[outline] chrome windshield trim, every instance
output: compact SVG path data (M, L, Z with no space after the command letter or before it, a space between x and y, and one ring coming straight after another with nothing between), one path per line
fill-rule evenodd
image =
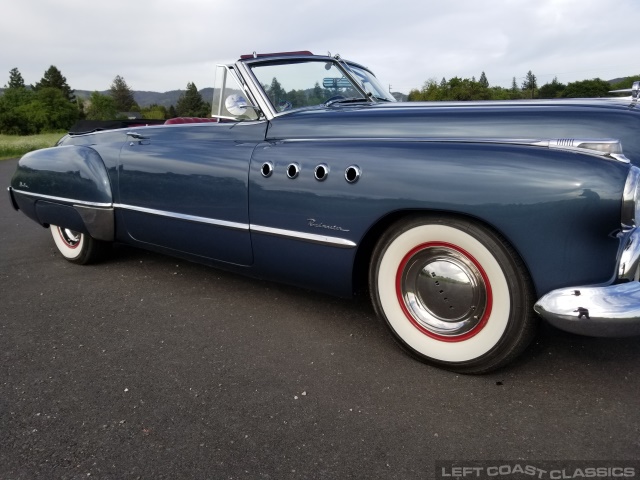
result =
M316 61L321 62L333 62L337 67L353 85L363 96L362 101L368 103L375 103L376 99L370 97L350 70L348 64L352 63L365 70L370 71L354 62L350 62L341 58L338 54L335 57L315 55L287 55L283 56L263 57L257 57L239 60L234 66L237 72L249 89L257 101L258 105L267 119L272 120L279 116L289 114L300 109L283 112L278 112L272 104L262 87L260 83L250 67L254 64L270 62L285 61L297 62L302 61L312 62Z
M250 227L251 231L259 232L269 235L288 237L310 242L315 243L326 244L342 248L354 248L357 244L349 240L335 237L288 230L251 224Z
M202 223L222 227L259 233L296 239L309 242L329 245L342 248L352 248L356 246L356 243L345 239L323 235L313 234L252 224L248 224L197 216L170 212L154 209L123 204L113 204L113 208L118 208L183 220Z
M114 208L118 208L161 216L183 220L214 225L239 230L249 230L249 225L244 223L232 222L224 220L213 219L205 217L177 213L154 209L124 204L113 204Z
M77 205L83 205L95 207L99 207L108 208L113 206L113 203L108 203L92 202L80 200L64 197L60 197L41 194L26 191L13 188L12 187L12 191L18 193L29 196L50 200L60 201Z
M277 112L276 112L268 98L261 88L257 86L259 83L251 70L244 61L240 61L235 64L235 67L244 83L252 94L267 120L272 120L275 116Z
M333 58L338 66L342 69L345 75L352 83L360 93L364 96L363 100L373 103L377 103L379 101L368 93L359 79L358 80L348 64L347 61L343 60L339 54L336 54Z

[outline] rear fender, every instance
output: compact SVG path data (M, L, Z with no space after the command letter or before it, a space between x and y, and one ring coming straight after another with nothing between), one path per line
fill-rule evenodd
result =
M114 235L113 199L111 184L103 161L99 154L90 147L70 145L50 148L32 152L22 157L11 182L10 193L13 203L30 218L44 226L52 224L87 233L98 240L113 241Z

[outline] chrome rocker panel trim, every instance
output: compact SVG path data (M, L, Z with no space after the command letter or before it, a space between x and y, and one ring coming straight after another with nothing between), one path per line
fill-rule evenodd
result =
M598 337L620 337L640 335L640 281L629 281L628 282L605 286L584 286L563 288L551 291L542 297L533 307L536 312L554 326L562 330L582 335ZM628 248L623 251L617 271L618 278L625 279L636 276L635 272L632 274L625 268L632 264L636 269L640 258L640 249L634 247L640 242L640 231L635 228L628 241Z
M183 220L208 224L216 226L238 230L248 230L252 233L260 233L270 235L292 238L303 241L328 245L340 248L354 248L357 244L346 239L336 237L282 229L252 224L247 224L176 213L116 203L113 206L117 208L136 211Z

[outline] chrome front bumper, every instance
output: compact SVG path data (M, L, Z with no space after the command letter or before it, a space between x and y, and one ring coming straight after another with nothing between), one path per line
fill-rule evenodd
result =
M577 334L599 337L618 337L640 335L640 282L638 276L640 261L640 231L636 228L628 237L618 263L617 280L625 282L606 286L589 286L564 288L551 291L542 297L533 308L537 313L557 328Z

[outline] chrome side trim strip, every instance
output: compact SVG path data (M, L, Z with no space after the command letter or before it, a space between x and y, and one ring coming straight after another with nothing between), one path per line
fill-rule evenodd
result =
M12 188L14 192L22 194L29 196L50 200L60 201L74 204L75 205L82 205L96 207L108 208L114 205L111 203L107 203L91 202L80 200L62 197L53 196L28 192Z
M220 220L197 216L164 211L154 209L123 204L114 204L113 207L140 212L161 216L183 220L214 225L239 230L249 230L249 225L241 223Z
M329 245L341 248L351 248L356 247L356 243L345 239L328 236L275 228L252 224L247 224L196 216L164 211L142 207L133 206L124 204L113 204L113 207L157 215L182 220L204 223L216 226L265 234L269 235L287 237L309 242Z
M444 137L440 138L432 137L344 137L342 138L314 138L266 139L270 141L275 141L283 143L314 142L377 142L456 143L465 143L511 145L529 146L546 148L567 151L611 159L627 164L631 162L622 152L622 147L619 140L609 138L605 139L525 139L461 137ZM608 147L600 151L598 147Z
M314 243L327 244L342 248L352 248L357 245L352 241L340 238L322 235L305 233L301 232L256 225L251 224L250 227L251 231L259 232L269 235L289 237Z

